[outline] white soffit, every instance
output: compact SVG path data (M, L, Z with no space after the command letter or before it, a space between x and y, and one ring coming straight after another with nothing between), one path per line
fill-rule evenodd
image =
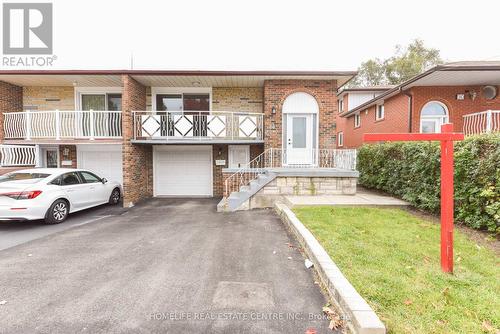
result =
M465 86L469 85L471 86L478 85L476 86L487 85L500 85L500 70L498 71L437 71L416 81L408 86L406 87L421 86Z
M295 79L306 80L338 80L338 86L339 86L346 82L351 76L274 76L252 75L230 75L208 76L179 76L175 75L171 76L159 75L134 75L132 77L144 85L154 87L240 87L262 87L265 80L291 80Z
M120 75L42 75L27 74L17 75L4 75L0 74L0 81L4 81L19 86L72 86L74 85L84 87L121 87L122 85Z

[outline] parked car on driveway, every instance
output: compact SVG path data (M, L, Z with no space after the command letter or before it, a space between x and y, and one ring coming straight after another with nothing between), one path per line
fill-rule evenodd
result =
M107 203L114 204L119 203L121 196L121 185L117 182L108 181L89 170L77 169L45 168L35 168L16 171L0 176L0 220L28 220L43 219L48 224L57 224L63 222L70 213Z

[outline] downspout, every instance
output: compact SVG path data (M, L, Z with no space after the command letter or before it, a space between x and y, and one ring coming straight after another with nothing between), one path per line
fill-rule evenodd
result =
M408 91L402 91L402 93L408 97L408 132L411 133L412 131L412 116L413 112L412 108L413 102L412 104L413 98L412 94L407 92Z

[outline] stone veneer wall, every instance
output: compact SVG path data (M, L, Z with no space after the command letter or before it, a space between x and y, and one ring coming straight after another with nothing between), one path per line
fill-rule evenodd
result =
M263 113L263 88L258 87L236 88L232 87L228 88L213 87L212 92L212 109L215 111L231 111L246 112Z
M29 110L37 110L41 111L54 110L75 110L75 98L74 87L60 86L48 87L50 86L30 86L26 87L23 87L23 101L24 109Z
M322 195L352 195L356 194L357 177L301 177L279 176L264 187L249 200L249 208L255 208L272 207L276 201L281 200L284 196L295 195L307 196Z

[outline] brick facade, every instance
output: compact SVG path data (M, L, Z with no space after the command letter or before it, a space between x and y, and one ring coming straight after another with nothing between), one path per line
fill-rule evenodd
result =
M132 110L146 110L146 87L142 85L128 75L122 75L123 86L122 107L122 123L123 143L122 147L123 159L123 181L124 195L123 204L125 207L133 205L139 201L153 195L152 150L152 145L135 145L130 142L133 137L133 123Z
M212 90L212 109L216 111L233 111L244 112L263 113L263 89L259 87L237 88L232 87L228 88L224 88L214 87Z
M420 132L420 112L426 103L432 101L439 101L447 106L449 115L449 121L454 124L455 131L462 131L463 125L463 116L469 114L487 110L500 110L500 94L497 94L496 98L492 100L486 100L482 94L481 90L482 86L437 86L433 87L415 87L410 90L413 98L412 132ZM456 99L456 94L465 94L465 100L459 100ZM472 100L470 92L476 92L476 98Z
M27 87L23 87L23 104L25 110L38 110L42 111L53 110L75 110L75 96L74 87L62 86L29 86Z
M77 168L77 149L76 145L60 145L59 148L59 159L60 157L59 165L63 168ZM64 165L63 166L62 161L70 161L73 163L70 165ZM67 154L63 153L67 152Z
M469 114L487 110L500 110L500 93L494 100L486 100L481 92L481 86L420 86L409 89L406 93L412 96L412 105L411 132L420 132L420 114L425 104L431 101L438 101L447 106L449 117L449 121L454 124L455 131L463 131L463 116ZM367 133L380 133L387 132L391 133L400 132L408 132L410 127L409 120L409 97L402 93L400 93L384 101L385 118L379 121L375 119L375 106L370 107L365 110L360 111L361 121L361 126L354 129L354 116L351 115L347 118L340 118L338 121L338 132L344 132L344 148L354 148L362 145L362 134ZM465 94L465 100L459 100L456 99L456 94ZM472 92L476 92L476 97L472 99Z
M338 122L338 132L342 131L344 134L344 144L343 148L355 148L363 145L362 136L364 133L387 132L408 132L408 97L403 94L399 94L384 102L384 109L385 117L381 120L376 120L376 106L369 107L369 108L360 112L361 123L360 127L355 128L354 123L354 117L342 118Z
M0 142L3 142L4 138L4 121L3 112L11 112L22 111L23 107L23 91L22 87L21 87L4 82L0 81Z
M265 149L271 148L281 148L283 132L282 125L282 109L285 99L291 94L297 92L304 92L313 96L319 104L319 148L335 148L335 125L337 110L337 96L336 94L337 84L335 80L266 80L264 84L264 99L265 129L264 133L265 143ZM272 114L272 107L276 108L276 113Z

